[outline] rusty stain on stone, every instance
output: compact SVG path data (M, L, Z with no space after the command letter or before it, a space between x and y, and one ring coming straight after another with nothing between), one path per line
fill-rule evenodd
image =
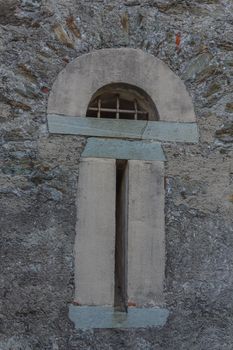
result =
M64 29L62 25L58 23L55 23L52 28L57 38L61 43L66 45L67 47L71 48L75 47L74 46L73 42L67 33Z
M24 103L18 101L10 100L9 99L8 104L9 104L13 107L21 109L24 111L30 111L31 109L31 107Z
M130 301L129 299L128 303L128 307L134 307L138 305L133 301Z
M20 63L19 65L18 63L19 72L24 76L30 81L34 83L38 80L37 79L35 75L31 70L26 64Z
M66 20L66 22L67 26L72 33L78 38L82 37L81 36L80 30L78 29L77 25L73 16L69 16Z
M225 111L229 113L233 113L233 102L229 102L231 103L227 103L225 109Z
M129 31L129 20L128 13L124 13L121 17L121 24L123 28L123 29L127 34Z

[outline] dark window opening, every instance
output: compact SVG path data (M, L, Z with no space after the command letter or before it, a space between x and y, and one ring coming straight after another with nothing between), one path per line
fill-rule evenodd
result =
M127 255L128 245L127 236L128 226L127 219L128 215L127 211L128 207L128 168L126 160L116 160L116 226L115 249L115 285L114 306L118 311L127 312L127 308L128 304L127 299Z
M90 102L87 110L86 117L102 118L119 119L142 120L158 120L158 114L155 106L153 102L149 96L142 90L136 87L126 84L115 83L106 86L100 89L95 93Z

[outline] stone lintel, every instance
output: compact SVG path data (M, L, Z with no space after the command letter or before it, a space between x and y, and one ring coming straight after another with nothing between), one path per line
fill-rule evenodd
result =
M146 121L139 121L135 122L130 120L102 119L83 117L74 117L55 115L48 115L48 121L49 131L52 133L69 134L89 136L105 137L120 138L125 138L140 139L144 129L146 128Z
M123 312L115 311L115 309L111 307L99 306L78 306L71 304L69 306L69 317L71 321L75 324L76 329L115 328L135 328L156 327L160 327L164 326L166 322L169 315L169 311L164 308L129 308L127 313Z
M198 131L196 123L189 123L169 122L165 122L157 121L153 122L149 121L142 135L142 139L163 141L172 142L177 142L198 143Z
M152 160L162 161L166 160L164 153L160 144L155 142L135 141L121 140L111 139L89 138L82 154L82 158L103 158L118 159L137 160L154 161Z
M199 138L198 133L197 124L195 123L152 121L116 120L104 118L101 119L85 117L75 117L52 114L48 114L48 128L50 133L59 134L66 134L86 136L106 137L115 138L146 140L173 142L180 142L197 143Z

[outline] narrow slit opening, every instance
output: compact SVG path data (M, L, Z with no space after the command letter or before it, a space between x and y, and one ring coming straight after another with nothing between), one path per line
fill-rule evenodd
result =
M127 249L127 224L128 194L128 173L127 160L116 160L116 221L115 254L115 286L114 305L117 311L127 312Z

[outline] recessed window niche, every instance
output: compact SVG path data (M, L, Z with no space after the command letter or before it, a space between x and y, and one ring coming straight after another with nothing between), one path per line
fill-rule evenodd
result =
M183 83L162 61L140 50L125 49L104 49L79 57L62 71L55 82L49 98L48 109L48 125L50 133L88 136L86 144L80 159L77 195L77 212L76 235L74 247L75 290L73 303L69 304L69 316L77 328L117 328L159 326L164 325L168 316L168 311L165 307L164 289L165 251L164 202L164 163L166 159L161 142L198 142L198 135L192 101Z
M132 85L123 83L112 83L101 88L93 95L87 109L86 117L104 118L134 120L159 120L158 113L156 107L150 97L141 89Z

